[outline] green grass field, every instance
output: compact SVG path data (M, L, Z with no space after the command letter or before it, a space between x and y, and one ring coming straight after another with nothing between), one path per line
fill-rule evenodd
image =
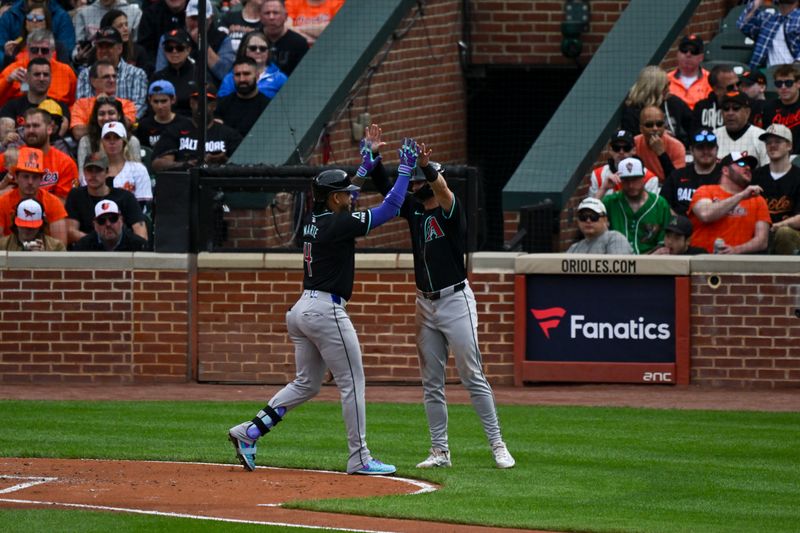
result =
M423 409L420 405L368 404L368 444L377 458L398 465L398 475L439 482L443 489L429 494L350 500L303 501L292 504L297 508L486 525L566 531L649 532L787 532L800 530L800 413L736 412L568 407L499 406L505 439L518 464L513 470L496 470L477 418L469 405L450 407L450 438L454 468L422 472L413 466L425 457L429 443ZM207 402L41 402L0 401L0 452L1 456L170 460L234 463L233 453L225 437L227 427L252 416L259 404ZM339 403L313 402L294 410L262 443L259 465L342 470L347 456ZM254 526L191 521L180 519L50 510L46 511L0 511L0 531L200 530L250 531Z

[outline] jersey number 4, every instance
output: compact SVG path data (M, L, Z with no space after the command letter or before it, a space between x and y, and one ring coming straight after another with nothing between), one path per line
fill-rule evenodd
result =
M308 277L312 277L312 243L306 241L303 246L303 253L304 261L307 266L307 273Z

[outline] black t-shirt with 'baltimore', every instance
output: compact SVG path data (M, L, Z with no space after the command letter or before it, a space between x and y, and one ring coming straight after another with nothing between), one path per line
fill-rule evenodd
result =
M173 124L162 132L160 139L153 149L153 158L173 153L177 162L187 161L195 158L199 141L199 129L191 122L188 127L177 124ZM229 158L236 149L243 138L236 130L218 122L212 122L206 133L205 153L215 153L224 152Z
M683 168L675 169L665 180L662 186L659 194L666 199L673 211L678 214L686 215L694 193L701 186L715 184L719 182L721 172L721 168L718 163L710 174L700 175L695 171L694 165L690 164Z

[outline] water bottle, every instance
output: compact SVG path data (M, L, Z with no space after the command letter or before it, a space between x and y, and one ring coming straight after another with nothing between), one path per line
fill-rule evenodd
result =
M714 254L719 254L725 245L725 241L721 238L717 238L714 242Z

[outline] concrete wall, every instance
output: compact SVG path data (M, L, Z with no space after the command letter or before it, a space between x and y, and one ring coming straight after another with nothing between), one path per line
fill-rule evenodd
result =
M199 381L284 384L294 376L293 351L285 329L285 313L301 291L300 255L242 254L161 255L152 254L0 253L0 383L148 383ZM702 386L721 387L775 388L800 386L800 320L794 313L800 306L800 259L701 256L691 259L691 383ZM419 383L414 338L414 287L410 256L402 254L358 254L354 296L347 307L360 337L369 382ZM478 301L480 342L486 372L493 384L511 385L514 377L514 254L478 253L470 257L470 280ZM451 361L448 377L456 379Z

